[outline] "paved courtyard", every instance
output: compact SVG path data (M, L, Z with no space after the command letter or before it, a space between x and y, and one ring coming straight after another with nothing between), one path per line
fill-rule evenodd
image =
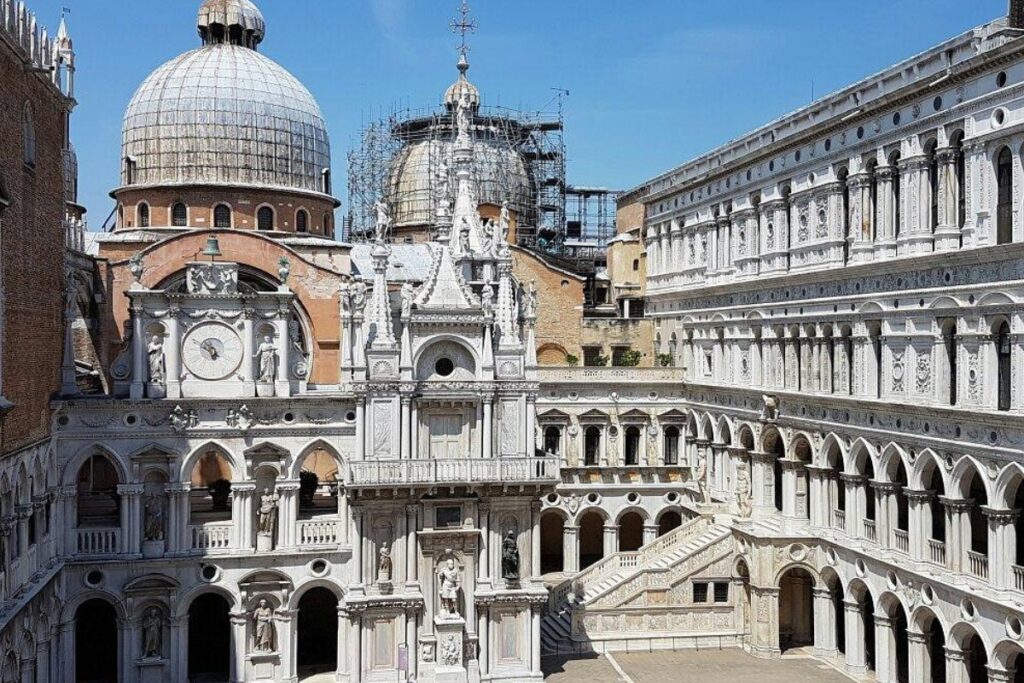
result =
M552 683L674 683L678 681L692 681L702 683L788 683L810 681L817 683L850 683L850 679L824 663L810 658L786 658L779 660L767 660L754 658L739 650L717 650L711 651L660 652L650 653L612 653L610 658L603 655L591 655L586 658L568 660L561 657L545 657L543 664L546 680Z

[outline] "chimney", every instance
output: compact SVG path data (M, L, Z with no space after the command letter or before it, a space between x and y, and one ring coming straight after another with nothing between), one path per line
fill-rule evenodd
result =
M1016 29L1024 29L1024 0L1009 0L1008 21L1008 27Z

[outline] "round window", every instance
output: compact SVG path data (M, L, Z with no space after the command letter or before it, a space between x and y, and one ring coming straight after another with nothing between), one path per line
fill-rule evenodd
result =
M439 376L446 377L451 375L455 371L455 366L452 360L448 358L440 358L435 364L435 371Z

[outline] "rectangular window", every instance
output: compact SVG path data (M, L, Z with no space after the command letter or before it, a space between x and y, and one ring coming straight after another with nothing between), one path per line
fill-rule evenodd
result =
M716 582L713 584L714 596L714 603L724 603L728 602L729 596L729 583L725 582Z
M583 347L584 357L584 366L600 366L605 364L601 362L602 358L601 347Z
M700 604L708 602L708 583L704 582L693 582L693 604Z
M612 348L612 366L622 366L625 354L629 351L629 346L617 346Z
M462 510L460 506L448 506L446 507L437 507L435 510L435 528L442 528L459 527L462 523Z

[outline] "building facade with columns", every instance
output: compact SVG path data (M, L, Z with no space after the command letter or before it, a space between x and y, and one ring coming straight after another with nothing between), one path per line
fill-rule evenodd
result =
M1024 541L1016 518L1024 505L1020 263L1024 42L1019 11L960 35L641 185L622 197L619 211L639 219L638 287L652 324L659 368L539 366L539 319L568 317L573 306L536 289L508 238L516 216L479 201L477 92L465 83L447 99L446 193L425 241L395 240L402 208L380 202L372 237L357 245L333 242L328 136L313 95L257 50L270 28L250 0L205 0L197 17L202 46L160 68L138 91L125 118L118 221L86 260L75 245L75 285L68 288L62 388L47 413L54 437L33 454L42 491L13 515L5 497L4 607L0 613L0 681L538 681L544 656L642 648L741 647L762 658L805 649L844 670L880 681L1024 682ZM236 163L196 165L235 139L282 144L263 173L248 177L245 144ZM231 127L225 138L193 123L203 111L185 91L195 70ZM246 124L246 102L271 106L274 126ZM18 481L20 460L7 458L0 481ZM180 124L170 132L153 123L163 112ZM266 82L295 96L266 99Z

